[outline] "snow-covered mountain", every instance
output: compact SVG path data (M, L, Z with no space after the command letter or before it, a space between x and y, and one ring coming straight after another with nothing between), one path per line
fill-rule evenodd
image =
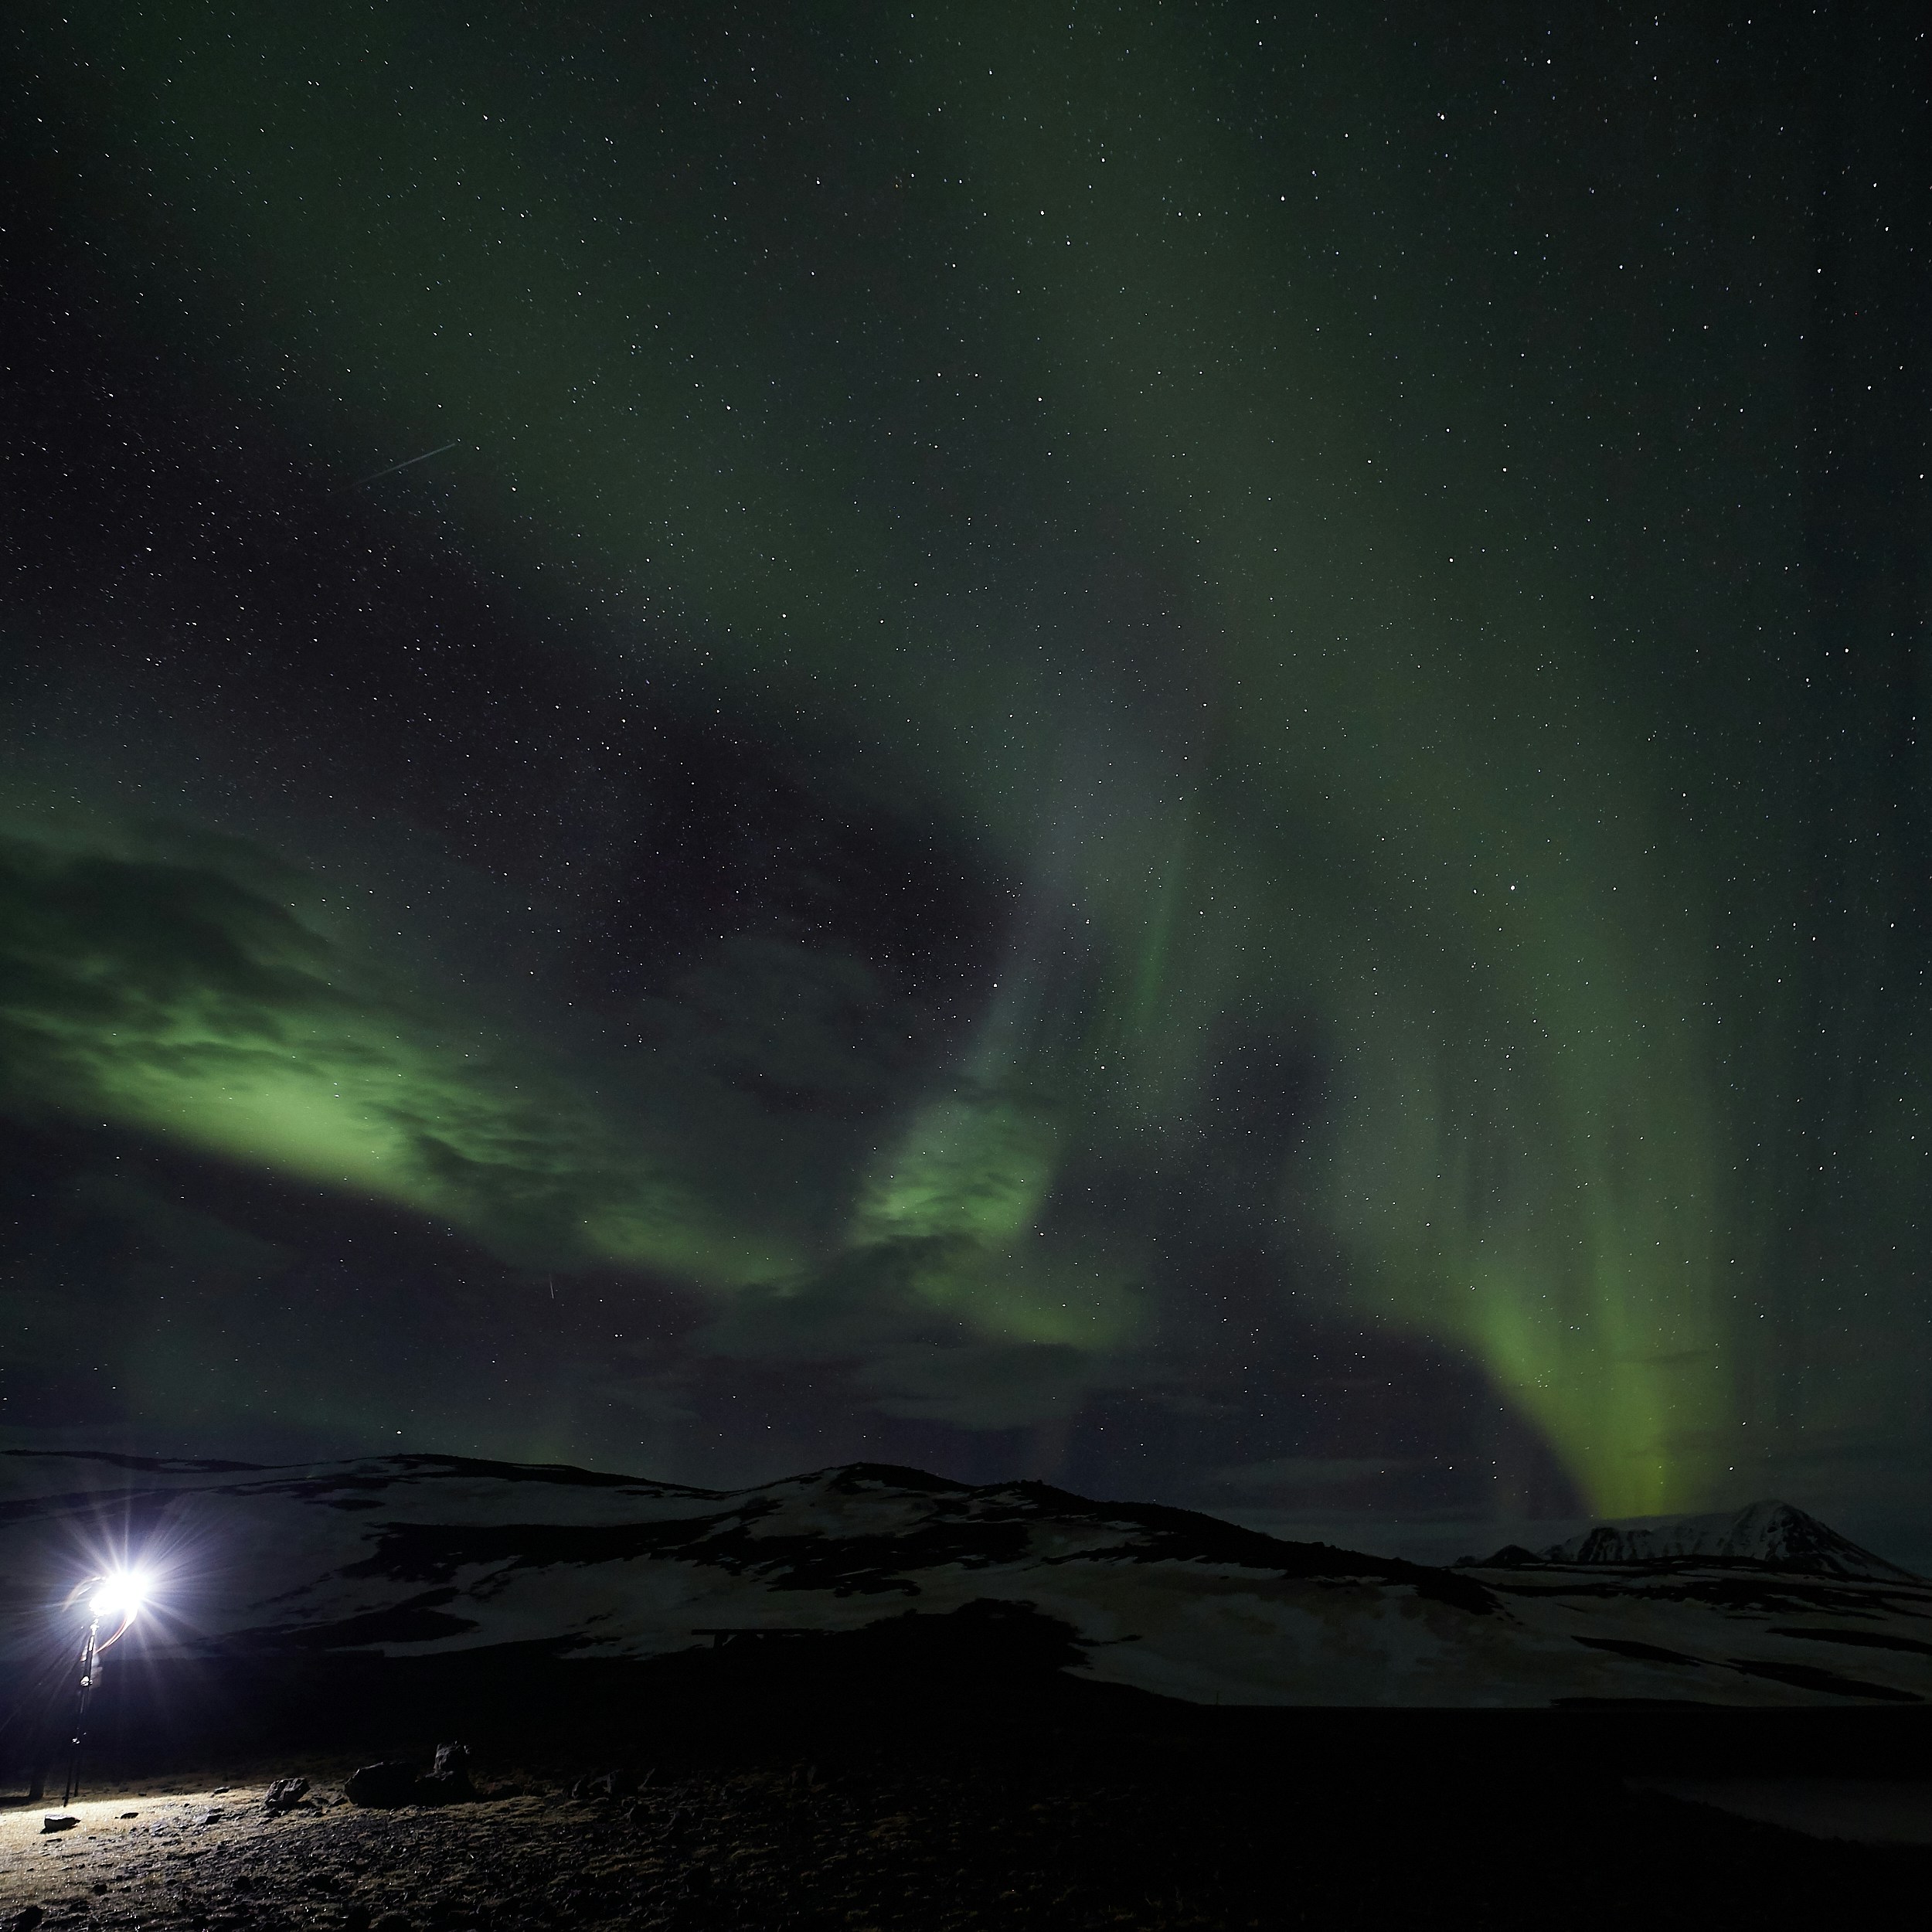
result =
M1502 1563L1534 1561L1553 1564L1631 1566L1667 1562L1744 1562L1809 1574L1892 1582L1919 1581L1909 1573L1853 1543L1813 1516L1788 1503L1768 1500L1755 1502L1734 1513L1672 1517L1598 1525L1566 1542L1532 1553L1518 1551L1498 1553Z
M1621 1573L1575 1561L1443 1570L1275 1539L1185 1510L1091 1501L1034 1482L971 1488L907 1469L860 1464L723 1494L574 1470L413 1455L277 1468L80 1454L0 1454L0 1663L23 1664L78 1617L74 1586L124 1559L153 1573L157 1604L145 1621L149 1650L193 1655L363 1652L408 1658L533 1644L565 1658L646 1659L755 1633L831 1633L1022 1604L1073 1633L1077 1675L1201 1702L1261 1705L1522 1706L1659 1698L1727 1704L1915 1702L1932 1699L1932 1587L1900 1573L1804 1575L1759 1558Z

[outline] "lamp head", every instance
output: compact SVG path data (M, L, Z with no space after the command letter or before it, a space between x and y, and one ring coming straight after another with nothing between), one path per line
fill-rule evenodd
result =
M113 1572L98 1579L88 1606L94 1617L104 1621L130 1621L147 1600L148 1581L140 1572L130 1570Z

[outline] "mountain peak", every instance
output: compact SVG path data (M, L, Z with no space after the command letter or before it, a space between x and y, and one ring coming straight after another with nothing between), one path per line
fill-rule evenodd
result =
M1912 1573L1866 1550L1793 1504L1766 1498L1733 1512L1628 1520L1597 1525L1566 1541L1532 1553L1512 1545L1498 1553L1483 1566L1515 1567L1532 1563L1572 1565L1629 1565L1664 1563L1752 1563L1796 1572L1883 1581L1917 1581Z

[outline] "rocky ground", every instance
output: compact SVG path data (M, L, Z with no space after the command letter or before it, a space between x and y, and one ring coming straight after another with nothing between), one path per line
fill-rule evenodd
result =
M263 1812L264 1785L93 1798L68 1808L77 1825L49 1835L39 1807L0 1821L0 1901L19 1932L37 1907L40 1932L97 1932L154 1925L230 1932L311 1927L350 1932L429 1932L621 1922L648 1927L1217 1926L1229 1922L1226 1900L1206 1896L1213 1873L1197 1869L1189 1898L1149 1837L1140 1840L1091 1793L1033 1798L940 1775L920 1779L799 1766L791 1770L653 1778L636 1794L574 1801L562 1785L541 1781L464 1804L376 1811L350 1806L329 1789L280 1818Z
M1731 1915L1924 1893L1932 1854L1825 1844L1630 1790L1444 1793L1432 1806L1395 1777L1379 1806L1372 1790L1233 1784L1192 1777L1128 1779L1043 1758L1032 1764L908 1766L903 1760L656 1771L635 1791L573 1796L569 1767L502 1776L474 1803L365 1810L340 1797L347 1763L308 1764L311 1792L298 1808L278 1817L263 1808L268 1777L219 1785L175 1780L91 1794L69 1808L72 1827L46 1832L45 1805L0 1811L0 1928L41 1932L521 1932L523 1928L1226 1928L1291 1925L1543 1925L1557 1900L1569 1924L1623 1920L1639 1896L1651 1923L1708 1925Z

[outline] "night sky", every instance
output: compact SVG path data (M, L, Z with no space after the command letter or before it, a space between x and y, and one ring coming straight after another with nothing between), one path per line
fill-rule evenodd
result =
M1446 1556L1580 1519L1793 1500L1901 1560L1932 1560L1929 642L1932 70L1915 9L1597 6L566 6L27 2L5 30L0 252L0 1442L281 1460L406 1449L559 1461L723 1486L862 1458L1207 1508L1277 1532Z

